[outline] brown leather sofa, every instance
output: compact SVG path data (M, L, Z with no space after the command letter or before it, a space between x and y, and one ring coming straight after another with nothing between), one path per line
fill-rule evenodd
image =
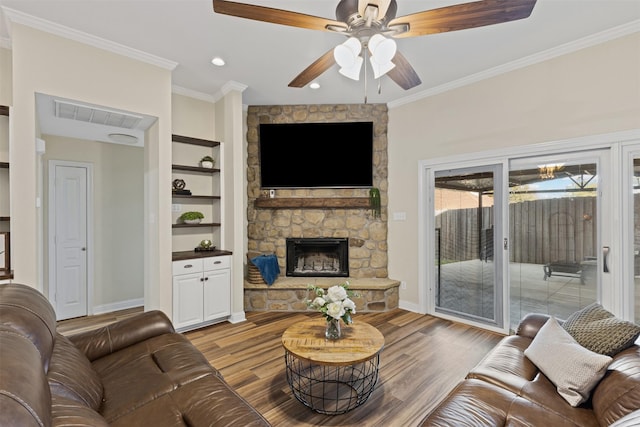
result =
M635 345L615 355L605 375L593 390L589 401L577 407L572 407L558 394L555 385L523 354L547 319L547 315L531 314L522 319L516 334L504 338L430 414L421 422L421 426L538 426L551 427L572 426L577 427L606 426L627 427L640 425L640 347Z
M160 311L151 311L96 330L68 337L56 332L56 319L54 309L42 294L28 286L16 284L0 284L0 426L128 426L269 426L268 422L227 384L219 373L183 335L176 333L169 319Z

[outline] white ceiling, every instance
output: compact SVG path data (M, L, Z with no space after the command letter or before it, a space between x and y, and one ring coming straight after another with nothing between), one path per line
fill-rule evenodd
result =
M235 82L248 86L243 93L243 103L249 105L362 103L365 95L364 81L356 82L339 75L336 65L318 78L321 90L290 88L286 85L318 57L345 40L342 35L283 26L214 14L211 0L0 0L0 6L114 42L177 63L172 75L175 91L215 100L226 83ZM377 93L377 83L370 79L366 97L370 103L401 102L499 72L535 59L552 56L553 52L565 52L623 34L640 31L640 0L538 0L531 16L527 19L475 29L397 40L398 48L411 63L422 80L422 84L406 92L386 77L380 80L381 94ZM337 0L245 0L249 2L334 19ZM459 0L398 0L397 16L463 2ZM0 40L4 46L10 46L10 33L6 19L0 21ZM213 56L222 56L228 64L220 69L210 64Z

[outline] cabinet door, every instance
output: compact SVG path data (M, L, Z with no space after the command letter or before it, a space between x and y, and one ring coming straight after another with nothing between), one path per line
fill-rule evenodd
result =
M206 321L229 315L231 306L230 295L231 282L229 269L220 269L222 270L208 271L204 271L204 320Z
M174 276L173 281L173 322L176 329L203 322L203 306L202 302L203 290L203 277L202 273L193 273L189 274Z

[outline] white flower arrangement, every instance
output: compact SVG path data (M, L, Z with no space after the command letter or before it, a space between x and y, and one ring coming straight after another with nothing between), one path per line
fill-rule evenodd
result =
M308 307L315 309L322 313L328 321L335 319L337 320L342 319L346 325L353 323L351 315L356 313L356 306L351 297L356 296L356 294L349 290L349 281L342 284L329 287L327 291L321 288L311 285L308 287L315 295L315 299L306 301Z

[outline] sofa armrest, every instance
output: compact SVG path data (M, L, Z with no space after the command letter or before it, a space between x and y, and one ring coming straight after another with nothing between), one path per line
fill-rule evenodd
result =
M550 316L546 314L536 313L530 313L525 316L520 322L516 333L517 335L533 339L540 329L546 322L550 317ZM557 320L561 325L562 321Z
M175 330L171 322L163 312L155 310L147 312L116 322L95 330L84 332L74 335L68 337L76 347L82 351L90 361L92 361L137 343L153 337L169 333L174 333Z

